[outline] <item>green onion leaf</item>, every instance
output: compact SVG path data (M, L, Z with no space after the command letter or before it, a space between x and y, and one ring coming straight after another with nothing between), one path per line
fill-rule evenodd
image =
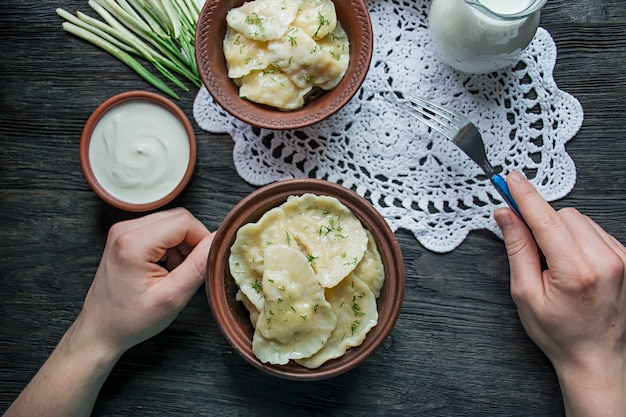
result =
M161 80L149 72L130 55L107 41L80 27L69 22L64 22L62 25L63 29L101 48L114 56L134 70L147 81L154 86L165 93L176 99L180 97L168 86Z
M144 59L153 65L166 79L185 91L190 90L174 73L184 77L198 88L202 86L196 61L194 48L196 24L200 13L200 7L196 0L91 0L87 3L103 20L93 18L79 11L75 16L60 8L56 10L58 15L65 20L63 29L103 49L136 71L140 76L165 93L177 99L178 97L170 87L143 67L131 54Z

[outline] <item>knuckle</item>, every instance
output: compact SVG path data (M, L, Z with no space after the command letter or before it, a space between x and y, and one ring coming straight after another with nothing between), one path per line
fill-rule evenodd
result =
M574 266L574 272L570 280L573 290L581 292L590 292L594 291L601 286L607 284L613 286L620 285L624 278L626 267L623 260L616 254L611 252L606 254L603 258L601 263L593 262L586 260L582 260Z
M549 229L559 225L562 221L561 216L563 214L562 211L567 209L562 209L562 210L558 212L552 211L545 215L541 220L541 224L544 228Z
M510 293L511 297L515 303L518 307L523 306L529 305L536 294L526 285L520 280L516 280L512 282L510 289Z
M506 247L509 257L513 258L527 251L536 250L534 243L529 240L522 237L517 237L515 238L511 238L506 241Z
M111 243L112 247L112 251L117 259L121 261L133 258L133 249L135 245L136 239L134 233L130 232L115 233L113 229L115 225L111 229L110 234L114 232L114 237Z
M578 217L583 215L575 208L571 207L566 207L559 210L558 211L559 216L566 217Z
M572 289L578 292L588 292L594 289L598 285L599 281L599 275L592 268L585 264L579 266L576 273L572 276L571 283Z
M510 294L512 298L517 305L521 304L525 304L524 303L528 296L527 291L524 291L523 287L519 285L511 285L510 292Z

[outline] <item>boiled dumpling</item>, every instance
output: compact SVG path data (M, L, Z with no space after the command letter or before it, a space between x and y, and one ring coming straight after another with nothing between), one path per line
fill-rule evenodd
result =
M330 337L320 351L310 357L298 360L296 362L309 368L317 368L328 360L340 357L350 348L361 345L369 331L377 324L378 316L376 298L367 285L352 274L334 287L326 290L326 297L332 306L334 313L337 317L337 324Z
M354 275L356 276L367 285L372 291L376 298L378 298L383 285L384 284L385 274L383 263L375 241L373 235L366 229L366 233L368 237L368 242L367 249L363 258L354 271Z
M227 14L227 24L250 39L263 41L267 41L279 38L284 34L297 15L301 0L254 0L256 1L246 2L243 6L229 10Z
M248 74L254 70L264 70L270 63L267 47L265 43L249 39L228 26L226 32L223 44L226 61L228 69L228 77L235 79L240 78Z
M368 238L360 221L349 209L335 198L310 194L305 194L297 197L291 197L282 206L285 213L285 221L293 237L306 252L322 286L327 287L332 287L336 285L354 269L363 257L367 247Z
M315 64L316 68L315 71L319 74L316 80L316 85L325 90L329 90L335 87L341 80L345 74L348 68L350 59L349 52L349 42L345 32L339 23L338 23L334 31L323 39L318 42L320 58L316 60Z
M298 250L282 245L270 245L265 250L264 258L263 293L266 301L257 321L253 341L253 352L261 361L276 364L285 364L291 359L298 359L310 356L321 349L335 327L337 320L330 305L325 298L324 289L319 283L306 257Z
M292 243L286 228L284 213L279 207L265 213L257 223L250 223L240 228L238 232L229 257L229 266L231 274L240 289L247 297L257 310L261 311L265 305L262 291L262 280L264 268L264 251L267 245L282 243L288 246Z
M312 67L317 57L316 52L319 48L316 42L307 34L297 27L292 26L283 37L268 43L268 55L271 62L278 66L293 82L298 88L304 88L313 86L315 79Z
M342 52L336 41L323 39L317 42L299 28L292 26L282 38L268 43L268 50L269 60L291 79L295 85L301 88L311 88L311 86L320 86L324 88L334 83L333 88L343 76L348 66L349 56L346 49Z
M378 322L376 299L380 293L385 278L384 267L374 238L346 206L334 197L305 194L301 196L291 196L285 203L267 212L257 222L245 225L238 231L229 259L230 271L240 288L235 298L242 302L248 311L254 328L253 351L259 360L275 364L287 364L291 359L309 368L314 368L331 359L343 355L347 349L361 344L369 331Z
M241 302L249 312L250 320L254 328L260 314L256 307L242 291L238 290L235 297L236 300Z
M274 69L260 71L254 71L242 78L239 92L240 96L254 102L271 106L284 110L294 110L300 108L304 105L304 97L310 91L312 87L305 89L298 88L286 74Z
M313 89L329 90L335 87L345 75L350 61L347 35L337 19L334 3L330 0L255 0L244 3L241 7L230 9L227 15L227 29L223 44L229 77L240 87L239 96L254 102L289 111L301 108Z
M302 3L297 14L293 25L298 27L308 34L312 39L322 39L334 30L337 23L337 18L334 3L330 0L302 0Z

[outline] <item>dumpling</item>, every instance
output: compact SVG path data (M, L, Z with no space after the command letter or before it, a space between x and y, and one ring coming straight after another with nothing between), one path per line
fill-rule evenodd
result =
M325 90L329 90L335 87L341 80L345 74L348 68L350 59L349 52L349 42L345 32L338 22L335 30L330 34L318 42L319 50L319 57L315 63L315 70L318 75L316 81L316 85Z
M361 344L369 331L378 321L376 301L385 279L384 267L374 238L348 208L334 197L306 194L299 196L290 196L285 203L268 211L255 223L250 223L240 228L232 247L229 262L231 273L240 288L235 297L245 305L255 329L252 344L254 355L263 362L274 364L287 364L291 359L309 368L314 368L333 358L343 355L347 349Z
M288 76L280 71L270 67L270 69L252 72L241 79L241 86L239 92L240 96L254 102L271 106L276 107L282 110L293 110L301 108L304 104L304 97L313 87L302 89L296 86Z
M278 67L300 88L311 88L315 82L315 76L313 67L318 55L316 53L319 49L317 43L307 34L295 26L291 26L283 37L268 43L268 55L271 62Z
M317 40L323 38L333 31L337 23L337 18L334 3L330 0L302 0L302 3L294 21L293 25L300 28L312 38Z
M324 289L319 283L307 259L299 250L280 245L270 245L265 250L265 271L263 277L263 293L266 301L257 321L252 345L254 354L262 361L277 364L286 364L292 359L298 359L310 356L321 349L335 327L337 319L330 305L325 298Z
M377 298L379 297L385 278L384 266L380 254L373 236L369 230L365 229L368 239L367 249L363 258L354 271L354 275L356 276L367 285Z
M236 300L241 302L245 306L249 313L250 317L251 324L255 327L260 313L255 306L241 290L238 290L235 297Z
M334 314L338 317L336 327L322 349L310 357L296 360L297 363L311 369L318 367L328 360L340 357L350 348L361 345L367 334L378 323L378 316L376 298L367 285L352 274L334 287L326 290L326 297L332 306Z
M223 47L228 69L228 76L240 87L239 92L240 97L285 111L298 110L304 105L306 97L315 89L330 90L336 86L346 73L350 61L348 37L337 19L334 3L330 0L255 0L244 3L241 7L231 9L227 14L227 28L223 43Z
M285 213L285 221L291 235L305 251L322 286L327 287L333 287L354 270L363 257L367 248L368 239L360 220L344 205L335 198L310 194L305 194L301 196L291 196L282 207Z
M227 26L226 34L223 42L224 52L228 69L228 77L233 79L240 78L248 74L254 70L264 70L270 63L266 43L249 39Z
M280 38L287 30L290 24L294 21L302 0L256 0L244 3L241 7L231 9L227 14L227 21L228 25L248 38L254 40L267 41Z
M282 38L268 43L268 50L269 60L284 73L300 88L310 88L314 86L320 86L326 90L329 85L335 86L344 75L349 62L349 56L346 49L342 50L337 46L337 42L324 39L317 42L306 33L293 25Z
M247 224L239 229L229 257L229 266L231 274L240 289L260 312L264 306L264 301L262 289L262 283L264 263L264 250L268 245L277 244L284 244L288 246L292 243L286 227L284 213L279 207L265 213L258 222Z

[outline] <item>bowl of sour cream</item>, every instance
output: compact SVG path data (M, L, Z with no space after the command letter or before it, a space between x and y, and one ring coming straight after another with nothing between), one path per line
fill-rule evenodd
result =
M172 201L186 186L193 175L196 159L196 143L193 129L187 117L177 105L160 95L145 91L129 91L109 98L96 109L89 118L83 130L80 145L80 161L85 178L96 194L106 202L116 207L127 211L140 212L154 210Z

